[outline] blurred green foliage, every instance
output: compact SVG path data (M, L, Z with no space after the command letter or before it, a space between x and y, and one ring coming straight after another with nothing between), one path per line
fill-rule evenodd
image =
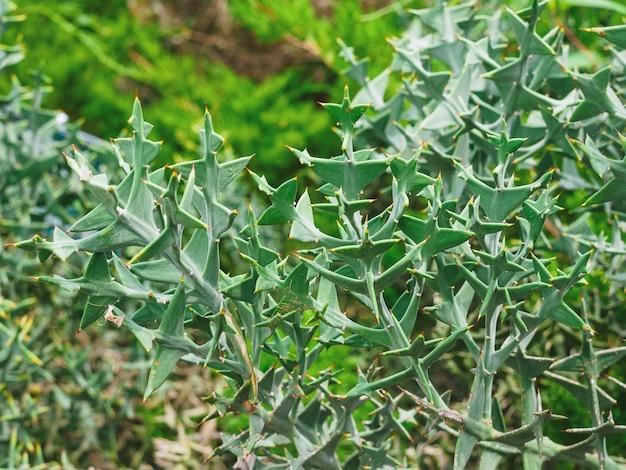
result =
M27 58L17 69L22 77L27 70L42 67L55 84L56 92L47 102L49 106L63 109L75 119L85 119L85 130L98 135L118 135L121 130L119 123L125 118L128 100L137 92L148 112L155 116L156 135L168 142L168 153L163 153L161 162L193 158L199 121L190 116L200 116L205 105L222 124L227 144L236 155L258 153L251 166L272 181L278 175L293 172L296 164L283 143L308 147L315 152L328 153L331 149L332 136L326 124L326 117L316 101L328 101L328 92L342 80L339 73L343 64L337 53L336 37L342 37L361 52L371 54L378 67L382 63L376 58L391 50L383 39L398 32L404 16L389 14L376 21L360 21L364 11L358 1L337 2L329 18L317 16L309 1L286 2L214 1L205 4L145 1L139 2L118 1L104 8L83 0L40 2L36 0L23 0L19 11L28 16L20 28L28 51ZM241 76L246 67L252 71ZM351 25L360 23L358 30Z

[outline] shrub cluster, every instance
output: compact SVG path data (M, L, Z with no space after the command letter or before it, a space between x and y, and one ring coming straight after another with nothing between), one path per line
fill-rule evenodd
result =
M83 133L77 124L69 122L67 115L42 107L43 96L50 91L46 78L37 72L32 87L25 86L16 78L6 80L8 87L0 102L0 468L45 468L56 463L70 468L94 448L107 448L111 455L124 452L117 447L119 423L132 415L133 397L139 393L140 384L131 382L121 387L111 364L103 360L115 350L115 343L98 335L75 337L76 303L74 298L50 286L32 282L32 276L40 273L42 259L26 251L11 249L11 245L38 232L48 237L52 224L67 229L77 215L94 208L81 184L72 177L61 155L73 145L80 147L101 170L115 175L117 163L108 144ZM11 67L23 59L24 53L22 45L1 45L0 75L7 76ZM47 265L59 275L71 277L83 271L85 258L77 255L70 263L49 259ZM9 28L21 18L11 15L11 2L0 1L0 32ZM127 357L132 358L132 348L127 348Z
M414 20L400 38L389 40L395 52L388 68L369 78L367 61L342 44L349 77L361 87L353 98L346 86L341 103L324 103L342 142L337 156L318 156L305 149L290 149L305 169L302 179L290 178L274 186L265 176L248 171L259 192L243 205L237 196L237 179L252 157L225 158L218 154L223 141L205 112L198 158L162 166L154 164L163 144L148 139L151 129L137 98L129 121L133 135L112 140L121 176L98 169L86 153L76 147L67 163L96 206L71 225L15 244L46 258L68 260L83 252L89 261L81 274L38 277L45 283L87 296L79 329L101 320L130 330L152 358L145 398L162 386L181 359L222 375L229 387L207 391L211 410L205 420L243 415L245 424L239 432L226 433L212 455L236 457L238 466L261 468L375 468L521 465L530 470L556 460L594 468L619 468L624 464L618 401L624 398L621 334L625 288L624 262L626 139L622 134L626 113L623 100L626 26L591 29L609 43L610 65L593 72L576 71L563 28L545 29L540 20L546 4L533 1L526 9L485 8L473 3L409 11ZM332 359L347 353L360 356L360 368ZM240 262L221 270L223 259L237 251ZM555 423L570 416L565 435L555 432Z

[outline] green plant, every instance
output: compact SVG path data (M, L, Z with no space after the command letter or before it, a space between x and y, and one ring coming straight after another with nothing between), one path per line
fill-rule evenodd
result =
M44 281L88 296L79 328L83 329L101 318L131 330L153 359L145 396L163 384L180 359L207 366L224 376L230 389L212 391L206 399L214 407L207 420L230 415L247 416L246 429L225 435L214 455L232 454L244 465L266 468L380 468L449 466L491 468L504 463L534 469L551 460L595 468L621 468L624 458L607 452L607 440L626 431L612 419L617 402L606 390L624 397L623 380L613 373L626 351L615 338L623 312L625 140L620 133L626 116L622 100L625 28L621 26L593 30L618 46L611 49L614 64L587 76L569 69L567 46L560 28L538 34L537 25L545 4L534 1L526 10L482 9L473 2L410 12L416 20L401 38L390 41L396 50L391 66L370 80L365 63L344 45L343 54L352 67L348 75L363 88L351 100L347 86L341 103L324 105L341 135L341 154L327 158L292 148L318 190L300 189L296 177L274 187L262 176L250 171L252 180L271 201L267 208L254 197L246 214L226 204L233 181L251 158L219 159L222 140L205 112L199 159L151 169L162 145L147 138L151 130L136 99L131 117L132 137L113 140L124 176L120 182L94 169L78 149L66 161L99 204L71 227L75 238L56 228L51 241L39 235L16 245L65 260L77 252L89 252L90 260L81 277L39 277ZM567 430L573 439L565 444L547 425L570 411L540 393L543 388L562 386L586 412L586 421ZM348 387L337 380L342 364L320 370L318 360L323 353L348 346L369 360ZM248 265L246 272L221 271L220 258L236 249ZM295 256L281 254L280 233L295 241Z
M98 359L99 354L106 357L115 349L111 341L96 336L75 338L74 318L80 314L72 298L44 285L33 283L31 277L39 272L42 260L30 253L5 247L37 232L46 233L52 223L66 228L75 216L91 207L80 185L71 178L60 152L76 145L93 158L101 170L114 173L112 153L96 139L81 132L77 124L69 122L65 114L42 107L43 96L50 91L46 77L41 72L34 74L32 87L25 86L16 78L9 79L8 68L23 58L22 46L1 46L0 74L6 95L0 96L0 258L0 468L49 468L54 465L72 468L70 461L80 464L87 455L94 462L99 451L116 457L117 428L132 415L133 384L118 386L121 377L114 377L112 364ZM84 258L78 256L68 263L50 262L59 275L71 276L82 270ZM10 15L15 6L0 0L0 31L4 38L5 28L21 18ZM126 351L128 360L133 360L132 347ZM96 347L88 343L95 339ZM82 429L77 437L76 428Z

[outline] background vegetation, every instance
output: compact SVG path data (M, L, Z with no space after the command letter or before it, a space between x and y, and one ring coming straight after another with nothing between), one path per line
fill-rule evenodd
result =
M388 8L387 2L364 4L354 1L338 2L330 9L319 2L189 2L181 10L179 2L115 2L102 11L87 2L22 2L18 12L27 16L2 36L5 44L25 43L27 57L9 70L30 88L20 95L17 112L39 116L44 107L67 111L72 122L84 118L83 129L105 138L127 132L119 126L129 115L129 105L135 92L141 97L145 112L156 126L154 134L168 143L160 158L179 160L196 152L197 131L205 104L225 136L228 152L239 156L259 152L251 167L271 182L281 182L297 165L284 144L309 149L312 154L333 155L337 141L329 130L327 115L315 102L336 101L346 77L340 73L347 67L335 37L354 48L357 57L370 56L370 77L386 68L391 49L384 39L399 33L409 20L403 8L422 6L412 1ZM176 373L186 380L173 381L160 398L136 408L137 397L143 393L146 367L136 343L90 331L74 336L82 304L24 281L38 269L37 260L2 260L7 273L20 273L19 279L3 279L2 295L3 345L23 344L17 365L10 356L3 359L17 370L13 376L5 372L3 423L22 422L23 428L17 436L4 432L0 445L35 462L65 462L65 466L135 467L140 463L166 468L177 463L188 469L202 460L207 448L219 442L213 422L196 431L192 425L206 412L199 397L208 389L221 386L219 379L180 367ZM549 22L539 25L547 31L552 23L563 24L566 34L577 46L571 57L573 66L593 73L609 53L600 47L597 36L580 31L580 27L619 23L623 11L618 4L607 2L608 9L587 8L580 2L550 2ZM3 222L3 244L25 238L30 230L43 230L44 213L71 219L71 215L40 204L40 199L24 194L38 203L9 214L6 208L20 205L3 199L3 220L19 221L20 231ZM49 135L49 158L80 138L69 126ZM42 168L42 187L55 187L63 182L63 161ZM2 88L7 97L15 87L4 70ZM224 423L226 431L239 429L236 419ZM104 166L108 163L107 150L97 149ZM54 93L45 94L40 85L54 84ZM76 422L84 423L85 434L75 434ZM137 371L126 371L121 364L137 364ZM71 277L72 266L58 267ZM53 121L55 113L41 113ZM49 299L48 306L34 299ZM348 384L355 378L342 377ZM28 213L28 221L18 219Z
M160 138L168 142L170 149L160 158L180 158L183 153L194 150L199 122L190 116L201 116L205 105L210 108L216 120L224 124L226 140L235 154L246 155L261 150L253 164L267 171L268 177L294 167L283 142L310 146L317 151L329 151L331 139L326 120L316 101L328 101L330 91L345 79L339 75L344 63L338 55L337 37L341 37L364 55L370 54L380 69L382 50L390 49L383 39L399 30L404 15L390 14L373 21L361 21L366 9L356 0L339 2L331 8L329 2L258 2L254 1L230 2L223 0L208 2L119 1L104 8L85 2L40 2L27 0L20 3L20 10L29 18L21 27L28 52L26 60L19 66L18 73L42 67L58 89L47 104L65 110L75 119L85 119L84 129L98 136L117 136L121 130L118 122L127 114L128 103L137 91L147 112L158 109L155 125ZM372 1L367 10L375 9L378 5ZM358 30L350 26L356 23L361 26Z

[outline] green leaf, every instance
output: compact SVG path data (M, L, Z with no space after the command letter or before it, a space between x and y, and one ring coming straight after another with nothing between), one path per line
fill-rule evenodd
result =
M144 400L148 398L152 392L163 384L181 357L185 355L188 351L180 347L176 347L176 340L188 340L184 332L185 306L185 297L184 282L181 280L169 304L164 313L158 329L157 344L157 348L153 364L151 368L144 396Z
M403 256L392 264L379 275L375 277L374 284L375 288L380 291L391 285L407 272L407 270L412 263L422 260L422 252L425 242L423 242L409 248ZM415 269L412 274L425 278L433 278L430 274Z
M454 330L451 334L444 338L428 353L421 359L421 361L425 369L430 368L432 364L442 357L446 353L451 350L455 343L469 331L470 327L465 327Z
M136 323L147 328L153 329L158 326L163 316L166 307L167 306L159 303L146 303L133 313L131 319ZM152 336L150 336L150 341L146 349L150 350L152 346Z
M215 132L213 127L212 118L208 110L205 107L204 120L204 128L200 130L202 147L201 152L205 159L212 161L217 151L222 145L224 140L222 136Z
M168 337L179 338L184 336L185 301L184 283L182 280L178 285L170 302L164 313L163 318L159 327L159 331Z
M475 252L485 265L486 264L492 267L496 275L506 272L526 272L526 269L512 260L515 257L506 250L501 251L496 256L477 250Z
M548 297L540 310L539 314L545 313L546 318L550 319L579 330L587 326L585 322L581 318L573 309L563 302L558 302L552 299L558 298L558 295Z
M218 190L223 191L246 167L252 157L248 156L249 157L241 157L234 160L225 162L220 165L220 170L218 178ZM203 185L200 181L198 184Z
M626 111L623 105L620 101L612 98L613 91L609 89L609 84L611 73L611 67L608 66L600 70L590 77L570 71L567 72L573 77L577 86L584 95L584 100L577 106L569 120L572 122L588 119L604 112L617 115L623 119L626 119Z
M140 225L138 224L134 227L135 231L131 229L117 219L115 222L101 230L84 238L76 240L76 245L78 249L91 252L102 252L126 248L132 246L143 246L146 240L140 235L135 232Z
M118 197L115 186L109 184L106 174L98 174L94 175L85 158L77 149L74 149L74 159L65 154L66 161L71 170L78 175L81 182L87 186L102 205L109 211L113 213L117 212L118 202Z
M479 470L489 470L496 469L502 460L506 456L500 452L496 452L489 449L485 449L481 454L480 459Z
M519 15L509 8L505 8L519 44L521 56L536 55L556 55L555 51L538 35L535 29L539 14L539 5L536 0L532 2L531 11L531 18L528 24L522 20Z
M505 220L510 214L521 206L523 202L527 200L533 192L542 187L552 176L551 172L542 175L538 180L533 183L526 185L510 187L500 187L494 188L489 186L475 177L470 168L466 169L457 163L460 172L460 176L465 179L472 190L475 194L480 196L480 206L485 212L491 222L499 223Z
M360 103L371 103L371 106L375 109L379 109L385 107L385 101L384 99L390 76L390 69L385 69L375 77L364 82L364 86L357 94L354 99L355 102Z
M494 429L500 432L506 432L506 423L500 403L499 397L494 396L492 399L492 416Z
M498 151L498 160L501 165L505 164L508 160L509 156L519 149L528 139L526 138L517 138L509 139L507 132L506 120L503 118L501 122L501 132L499 136L491 134L487 134L491 143Z
M138 97L135 97L132 114L128 121L132 128L141 135L142 138L148 135L153 127L150 123L144 122L142 109L140 101Z
M453 462L453 470L461 470L465 468L474 449L475 444L478 442L478 438L466 431L462 431L457 439Z
M79 281L105 285L110 284L112 279L106 256L102 253L94 253L91 258L86 268L84 276ZM87 300L80 323L79 331L84 329L102 316L108 307L108 306L117 302L116 296L90 295Z
M328 182L337 189L342 189L346 195L348 201L357 200L361 191L369 184L376 180L387 168L392 160L391 158L381 159L369 159L373 151L368 149L354 152L353 159L342 156L336 157L332 159L324 159L310 156L307 151L299 151L295 149L291 149L299 158L304 163L311 166L313 170L324 182Z
M255 288L256 278L245 276L240 278L238 277L237 281L233 282L226 287L222 287L221 291L226 297L251 303L255 300Z
M507 365L511 366L521 374L527 377L533 378L538 377L549 368L554 366L555 360L551 358L532 356L527 356L524 352L517 349L515 353L509 356L509 357L506 361Z
M167 260L163 259L136 263L129 266L131 272L140 278L157 282L163 282L173 284L180 280L181 272Z
M305 242L310 241L317 241L323 234L316 228L313 216L313 212L309 196L307 191L305 191L300 198L295 208L295 212L296 216L293 221L289 236L290 238Z
M347 83L344 89L344 96L341 104L327 103L321 103L334 121L346 129L351 129L353 124L357 122L365 112L370 105L359 105L353 106L350 101Z
M319 264L315 261L309 260L301 256L300 260L307 265L306 266L338 286L355 292L364 293L368 292L364 280L346 276L337 272L331 270Z
M92 295L88 297L80 322L79 332L83 330L97 320L102 317L109 306L114 304L118 301L116 297L106 296L98 296Z
M545 287L541 289L543 298L543 302L537 313L537 319L547 318L559 322L576 329L583 329L590 330L590 328L584 320L563 301L564 294L577 283L584 276L586 265L592 253L588 252L579 256L575 265L567 276L563 276L558 288L551 284L555 279L551 275L541 261L533 256L533 264L536 272L542 282L549 284L549 287Z
M275 189L268 186L268 190L272 191L268 194L273 204L259 217L257 223L261 225L270 225L282 223L293 220L296 216L296 210L294 205L297 189L297 179L293 178L285 182Z
M160 387L168 377L180 359L185 355L184 351L177 349L171 349L158 346L150 372L145 392L143 397L144 401L151 395L153 391Z
M373 241L367 236L364 236L361 244L357 245L347 245L329 250L332 252L351 257L352 258L362 259L366 262L368 262L391 249L402 240L398 239Z
M100 204L91 211L74 223L68 230L68 232L85 232L95 230L99 230L109 225L115 221L115 215L110 212L104 205Z
M175 240L172 229L168 227L156 238L139 251L128 261L128 265L134 264L142 260L149 259L155 256L161 255L171 246L172 246Z
M538 199L534 200L530 199L523 202L522 206L524 218L528 221L529 225L528 237L533 243L537 241L542 232L546 218L556 212L560 209L557 205L558 198L547 199L549 198L548 192L544 192Z
M418 161L420 152L416 152L411 158L407 159L400 157L393 159L390 164L391 170L395 178L398 180L400 188L405 192L417 193L429 185L434 184L436 180L428 176L417 171Z
M204 120L204 127L200 130L201 150L202 159L178 163L173 167L182 173L185 177L189 177L195 169L198 187L199 185L207 196L209 200L216 202L218 196L246 167L252 157L242 157L229 161L220 164L217 159L217 152L223 142L223 138L214 131L211 114L205 109Z
M601 371L615 364L619 361L626 356L626 347L616 347L602 350L595 353L596 359L596 365L599 371Z
M556 146L565 154L573 158L578 158L578 154L576 151L568 134L569 123L564 123L553 115L552 107L540 106L539 108L547 130L546 136L552 144Z
M411 240L417 244L426 241L422 250L422 256L427 257L460 245L475 235L473 232L448 228L440 228L435 219L424 220L405 214L399 221L399 227Z
M605 183L602 187L588 198L583 204L583 206L598 204L613 201L620 202L626 200L626 184L623 183L626 181L626 159L620 161L611 160L610 163L609 169L613 176L609 181Z
M94 253L91 258L86 268L83 278L86 282L101 283L111 283L111 275L106 256L102 253Z
M317 298L318 304L324 306L321 310L322 316L322 320L333 327L350 332L364 339L368 342L390 348L391 346L387 332L380 328L374 328L362 325L350 319L341 311L337 297L336 286L332 281L322 278L319 283L319 288Z
M367 71L369 62L369 58L365 58L358 60L357 59L354 53L354 48L347 46L339 37L337 40L341 48L341 52L339 54L342 58L350 64L350 68L341 72L353 79L362 86L365 84L367 77Z
M148 329L138 324L138 320L142 320L139 318L135 319L136 313L130 321L124 321L123 325L129 329L137 339L141 345L146 351L149 354L151 350L153 342L153 337L151 329ZM117 312L121 316L125 316L124 312L123 312L116 307L113 307L113 311Z
M456 24L463 23L471 19L475 13L475 5L470 1L452 5L448 4L437 4L435 7L422 9L408 9L409 13L415 15L419 18L420 22L438 32L447 42L452 40L457 31Z
M454 211L446 210L447 214L452 218L461 222L466 228L470 228L479 238L480 240L484 240L486 235L497 233L509 228L510 224L506 223L498 223L486 222L479 212L480 204L480 195L475 199L470 199L465 209L460 214ZM468 217L471 211L472 216Z
M410 368L386 377L377 381L369 382L362 376L359 377L359 383L350 390L346 395L346 397L358 397L364 395L370 395L371 392L381 388L389 389L388 388L414 378L416 373L413 369Z
M486 401L485 399L488 392L485 378L488 374L481 359L477 364L472 384L468 407L468 413L465 422L466 425L472 422L480 422L483 417L486 413L485 406L490 406L490 401ZM467 428L461 430L456 444L453 465L455 470L460 470L465 468L470 458L475 446L479 439L478 433L474 432Z
M55 227L53 231L53 243L46 243L47 247L53 251L59 258L63 260L67 260L72 254L78 251L79 242L75 240L70 237L57 227Z
M83 232L95 230L100 230L114 222L116 219L116 214L104 205L100 204L91 211L74 223L67 232ZM132 184L133 176L132 173L126 176L122 182L116 187L116 193L118 198L124 201L128 199Z

